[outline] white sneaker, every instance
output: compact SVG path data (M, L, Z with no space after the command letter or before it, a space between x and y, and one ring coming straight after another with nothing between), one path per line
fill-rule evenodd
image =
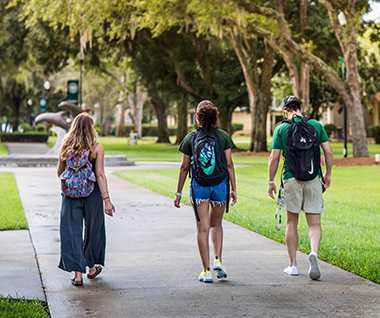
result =
M221 261L217 258L216 258L214 262L214 266L213 269L217 274L217 278L219 279L223 278L227 278L227 273L224 266Z
M317 255L315 252L311 252L309 256L309 275L310 279L317 280L321 277L321 272L318 260Z
M206 271L202 271L202 272L199 276L199 281L207 283L212 283L213 281L212 274L210 270L208 268Z
M298 271L297 266L288 266L288 267L284 269L284 273L290 275L295 276L299 275Z

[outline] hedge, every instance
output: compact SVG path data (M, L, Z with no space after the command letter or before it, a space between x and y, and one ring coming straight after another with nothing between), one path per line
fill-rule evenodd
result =
M142 136L158 136L158 125L156 124L142 124ZM129 134L132 130L135 132L134 129L134 125L132 124L127 124L129 125L125 125L125 133ZM177 127L169 127L169 135L176 135L177 129Z
M325 123L324 128L328 137L330 138L332 132L337 132L337 125L333 123L328 123L330 124L326 124Z
M231 136L235 131L239 131L244 129L244 125L240 123L231 123ZM188 125L188 130L189 132L195 130L197 126L196 123L194 123L189 126Z
M380 126L378 125L372 125L368 127L369 132L369 136L374 138L376 144L380 144Z
M158 128L157 124L142 124L142 135L143 137L148 136L158 136ZM243 130L243 124L237 123L231 123L231 127L232 133L239 130ZM125 133L127 134L131 133L132 129L135 133L134 129L134 125L132 124L127 124L129 125L125 125ZM173 126L168 128L169 130L169 135L171 136L176 135L177 131L177 127ZM195 124L193 124L188 127L189 131L191 131L195 129ZM116 132L112 132L113 136Z
M41 142L46 143L48 139L49 135L50 134L40 133L25 133L15 132L13 133L0 133L0 136L1 142Z

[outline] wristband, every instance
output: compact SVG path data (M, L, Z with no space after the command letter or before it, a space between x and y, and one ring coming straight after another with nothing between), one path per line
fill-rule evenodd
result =
M103 198L104 202L106 199L111 199L108 197Z
M268 184L274 184L275 183L274 179L273 181L270 181L268 178L267 182L268 180Z
M175 192L176 196L181 196L182 194L182 192L176 192L176 194Z

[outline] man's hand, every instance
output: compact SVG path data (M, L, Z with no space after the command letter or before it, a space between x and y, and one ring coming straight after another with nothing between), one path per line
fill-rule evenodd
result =
M271 198L275 200L276 199L274 195L273 196L273 191L275 195L276 193L277 195L276 186L273 182L273 184L268 184L268 194Z
M330 175L326 175L325 173L324 177L323 177L325 182L324 186L327 190L331 185L331 177Z

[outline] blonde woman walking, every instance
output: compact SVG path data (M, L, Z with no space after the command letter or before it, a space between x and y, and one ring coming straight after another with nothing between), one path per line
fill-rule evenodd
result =
M57 174L62 181L62 200L60 222L61 256L59 266L64 271L75 272L75 277L71 280L74 287L83 285L82 273L86 273L86 266L88 270L87 278L92 279L99 275L104 265L106 240L104 212L111 217L116 210L111 201L107 185L107 181L104 170L104 149L97 141L97 134L94 128L94 121L91 116L86 113L81 113L74 120L70 130L64 139L60 152ZM81 190L75 190L71 184L81 183L80 178L85 174L89 176ZM79 177L70 179L70 173ZM83 237L83 224L84 226L84 240ZM73 167L71 162L75 163ZM71 172L70 167L74 169Z

